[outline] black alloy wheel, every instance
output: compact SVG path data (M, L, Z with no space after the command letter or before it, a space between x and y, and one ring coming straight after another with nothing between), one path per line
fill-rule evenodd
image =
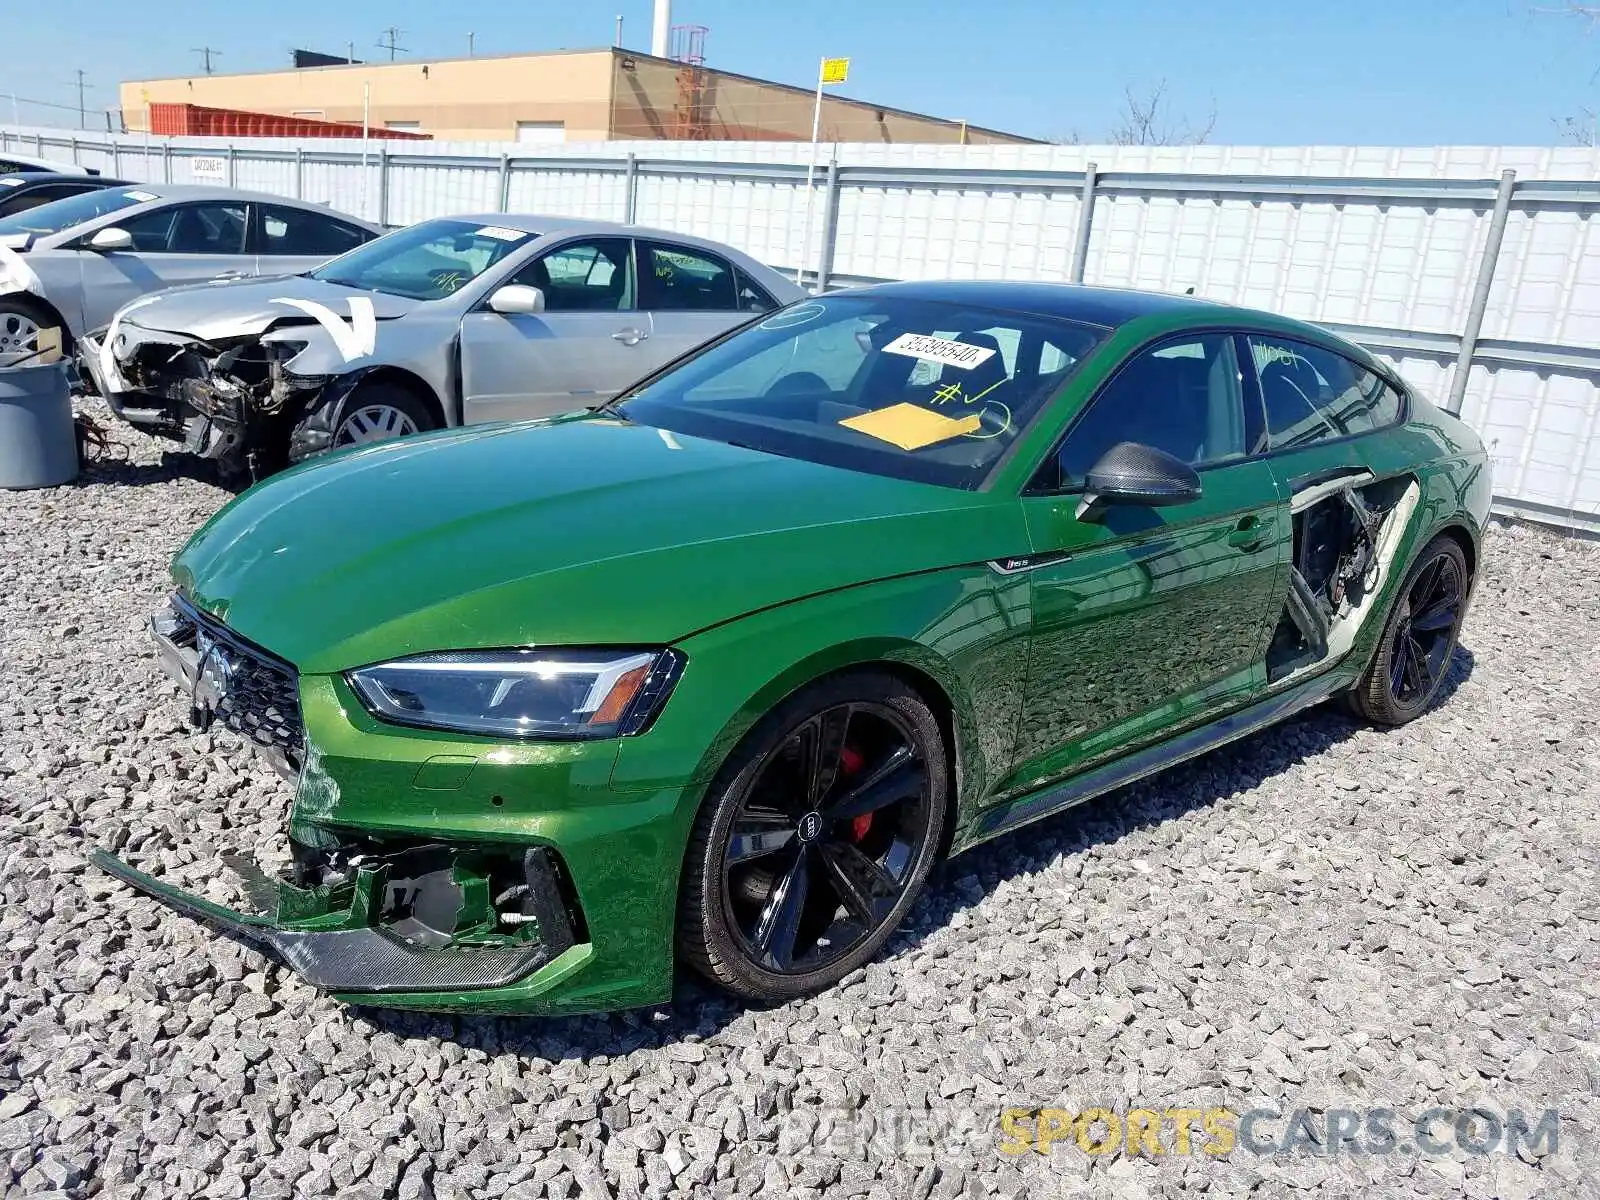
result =
M1398 703L1405 705L1431 695L1446 668L1465 600L1461 569L1449 554L1439 552L1413 581L1406 598L1406 612L1393 631L1390 650L1390 691Z
M1462 549L1452 537L1440 536L1426 546L1403 581L1371 666L1350 696L1357 713L1381 725L1401 725L1426 711L1447 675L1465 611L1471 576Z
M702 810L691 846L679 940L690 963L728 989L752 998L783 998L828 986L876 953L914 901L941 846L948 772L940 726L919 696L894 678L875 674L826 681L782 704L734 756L732 776Z

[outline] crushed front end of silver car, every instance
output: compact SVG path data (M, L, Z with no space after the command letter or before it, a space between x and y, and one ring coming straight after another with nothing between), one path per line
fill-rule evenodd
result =
M120 418L151 433L180 442L188 452L219 462L226 473L249 473L253 479L327 448L333 435L325 425L335 374L300 374L291 366L307 349L316 327L290 318L258 333L240 333L209 341L180 333L146 328L134 320L123 320L79 340L78 369Z

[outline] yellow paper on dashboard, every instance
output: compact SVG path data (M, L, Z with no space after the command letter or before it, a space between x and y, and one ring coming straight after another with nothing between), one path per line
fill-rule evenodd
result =
M960 418L952 418L906 402L901 402L891 406L850 417L837 422L843 426L910 451L977 431L981 426L980 416L976 413Z

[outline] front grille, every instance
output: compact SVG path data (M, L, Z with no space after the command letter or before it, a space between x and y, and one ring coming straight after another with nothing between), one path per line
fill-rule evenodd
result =
M179 619L188 621L188 642L201 656L203 666L205 653L214 643L226 656L229 668L226 685L215 705L215 715L226 726L263 747L279 751L297 765L302 759L304 732L299 700L298 675L293 666L264 652L179 597L172 598Z

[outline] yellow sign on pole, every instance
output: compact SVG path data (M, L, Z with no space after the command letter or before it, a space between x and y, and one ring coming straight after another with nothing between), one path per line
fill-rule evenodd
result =
M826 58L822 61L821 80L822 84L838 84L846 82L850 62L849 58Z

